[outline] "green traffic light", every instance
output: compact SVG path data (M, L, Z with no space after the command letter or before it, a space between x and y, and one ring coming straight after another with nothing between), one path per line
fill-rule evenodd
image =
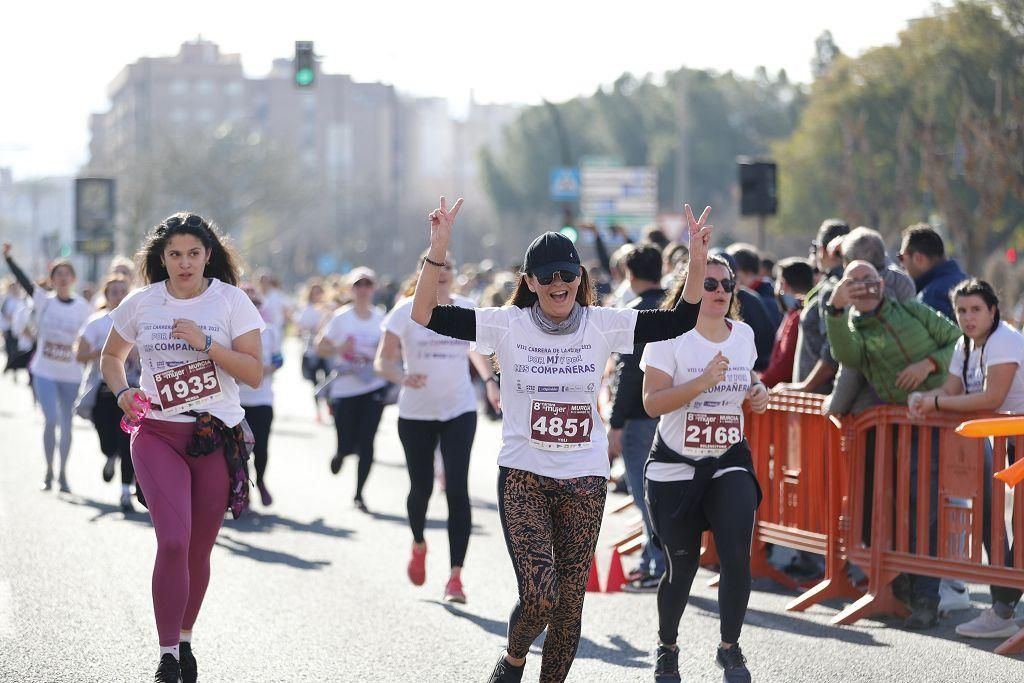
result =
M312 68L299 68L295 74L295 82L301 86L308 86L314 81L314 73Z

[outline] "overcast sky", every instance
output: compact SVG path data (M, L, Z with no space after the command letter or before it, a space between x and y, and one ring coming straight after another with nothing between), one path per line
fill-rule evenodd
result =
M814 38L828 28L845 54L859 54L870 47L894 42L909 20L932 12L930 0L862 0L851 2L737 0L697 3L690 0L633 0L616 4L561 0L524 0L502 3L455 0L432 2L361 1L258 3L229 0L178 0L171 2L104 0L71 3L41 0L22 2L10 0L0 12L0 166L13 167L16 177L74 173L87 157L89 113L107 109L106 87L124 65L144 56L168 56L177 53L180 43L200 35L219 44L223 52L240 53L247 75L264 76L275 57L291 57L295 40L313 40L326 72L350 74L360 81L386 81L406 93L447 97L455 114L465 109L471 89L479 102L537 103L541 98L560 100L591 92L625 72L658 74L684 66L750 74L760 64L772 71L785 68L793 80L808 81Z

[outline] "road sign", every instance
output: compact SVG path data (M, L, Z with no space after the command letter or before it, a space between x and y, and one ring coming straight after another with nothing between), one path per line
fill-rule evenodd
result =
M580 214L586 219L597 222L624 222L633 225L653 222L658 211L657 188L657 168L650 167L584 166L581 170Z
M88 177L75 179L75 239L77 251L84 254L104 255L113 253L114 246L115 192L114 179Z
M572 167L557 167L550 170L550 195L552 200L557 201L573 201L579 198L580 190L580 173L578 168Z

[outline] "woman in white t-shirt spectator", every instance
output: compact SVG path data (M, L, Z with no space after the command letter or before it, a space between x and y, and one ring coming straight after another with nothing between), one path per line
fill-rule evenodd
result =
M103 481L112 481L116 464L120 459L121 483L120 507L125 514L135 511L131 502L130 487L134 479L134 469L131 461L129 435L120 428L120 422L123 412L118 406L113 393L103 380L99 365L102 349L113 324L110 314L124 299L130 291L130 281L119 275L111 275L105 282L101 293L100 308L86 323L79 336L76 353L78 361L88 366L80 401L92 392L95 386L94 402L89 414L97 433L101 452L107 457L102 472ZM138 384L141 370L137 351L133 350L125 361L126 376L130 384Z
M148 506L158 544L151 588L160 649L160 663L154 680L158 683L196 683L197 667L191 646L192 632L210 580L210 556L227 508L236 518L247 505L246 450L239 382L258 387L263 377L261 337L265 324L255 307L238 287L237 259L212 224L197 214L180 212L168 217L147 236L139 255L141 278L146 286L131 293L111 314L113 324L100 358L104 379L129 421L138 427L131 439L131 453L144 503ZM123 365L134 345L139 351L142 368L140 388L130 385Z
M675 310L646 310L597 308L592 283L573 243L560 233L545 232L530 244L513 294L505 307L470 310L455 305L437 306L437 284L444 265L454 219L461 205L461 198L449 211L444 197L430 216L430 247L417 283L411 319L439 334L473 342L481 355L495 354L502 373L500 391L503 416L502 446L499 453L498 502L506 543L517 578L519 598L509 622L506 650L488 679L490 683L520 682L532 642L547 628L540 671L540 681L562 681L568 675L579 641L586 584L602 520L609 472L607 437L596 403L603 372L612 352L631 353L635 344L673 338L692 328L697 318L710 226L703 226L711 207L697 221L686 205L692 251L699 259L697 280L689 286Z
M716 658L727 683L751 681L738 643L750 594L750 550L755 511L761 498L749 447L744 436L743 402L749 401L752 411L764 412L769 395L754 371L757 352L752 328L738 320L735 276L726 259L715 255L707 260L706 274L684 272L663 306L673 307L691 278L699 278L704 294L696 328L677 338L646 346L640 365L645 372L643 393L644 407L651 416L660 416L656 438L645 469L646 494L654 532L664 552L668 567L658 587L659 638L655 674L658 681L679 681L677 631L699 563L701 535L707 529L712 530L721 565L719 604L721 640Z
M984 280L970 279L959 284L951 293L952 306L963 335L955 346L946 381L939 389L911 394L908 403L912 418L922 418L945 411L960 413L976 411L996 411L1014 414L1024 414L1024 335L1000 319L999 300L992 286ZM955 631L962 636L974 638L1008 638L1020 630L1013 619L1015 607L1022 597L1021 589L995 586L990 586L993 606L974 619L958 626ZM992 516L990 490L987 484L984 491L983 541L988 551ZM992 454L990 446L986 452L986 482L992 482ZM1013 556L1008 546L1004 556L1009 566ZM1015 458L1012 439L1008 449L1010 462ZM995 517L1001 521L1002 515L997 513Z
M449 510L448 529L451 572L444 591L445 601L463 603L466 599L460 578L472 527L468 482L469 462L477 424L476 394L473 388L467 356L484 379L488 396L496 411L500 402L497 384L488 360L470 349L470 342L440 335L413 322L411 316L415 286L415 281L385 318L382 327L384 334L377 351L375 366L378 373L401 388L398 404L398 433L404 449L410 480L407 508L413 543L407 573L414 586L425 583L427 547L424 536L428 503L433 490L435 449L439 446L445 474L445 494ZM437 298L439 304L475 309L473 300L451 293L453 263L447 257L438 278ZM420 258L420 272L425 262Z
M373 362L382 333L380 327L384 315L372 305L377 278L374 270L357 266L347 276L352 295L351 303L341 307L327 324L317 343L318 353L329 362L331 373L329 391L337 436L337 450L330 464L332 473L339 474L344 457L354 453L359 455L354 503L359 510L367 511L363 496L363 490L371 470L374 456L374 441L383 410L388 381L375 373Z
M36 397L44 413L44 427L43 442L46 470L42 488L47 491L52 487L53 473L53 454L57 444L56 433L59 425L60 470L58 480L61 493L70 491L66 476L66 468L72 441L73 408L82 377L83 367L75 357L73 348L82 327L93 311L90 303L74 293L76 273L70 261L60 260L51 265L50 275L53 291L49 292L35 285L14 261L9 243L3 243L3 254L11 271L31 298L36 332L37 348L29 366Z
M316 388L325 380L329 372L327 361L318 354L316 342L322 330L334 313L334 309L327 303L323 284L318 280L307 285L304 297L306 304L295 319L295 325L303 342L302 375ZM314 391L314 402L316 414L316 421L320 423L320 396Z
M240 385L240 402L245 412L245 418L251 429L254 437L253 454L257 488L260 493L262 505L266 507L272 505L273 499L266 485L265 476L268 459L269 437L274 416L273 409L274 392L273 387L273 374L283 365L283 359L280 333L279 329L268 323L261 335L264 371L263 380L257 388ZM259 291L250 283L244 283L241 288L260 312L266 323L266 315L262 307L263 302Z

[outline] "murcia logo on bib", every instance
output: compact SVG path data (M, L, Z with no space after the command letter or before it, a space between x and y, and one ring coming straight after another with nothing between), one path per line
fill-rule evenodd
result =
M567 403L548 401L531 400L530 431L530 445L540 449L554 451L572 451L588 448L591 444L591 436L593 429L592 407L590 403Z

